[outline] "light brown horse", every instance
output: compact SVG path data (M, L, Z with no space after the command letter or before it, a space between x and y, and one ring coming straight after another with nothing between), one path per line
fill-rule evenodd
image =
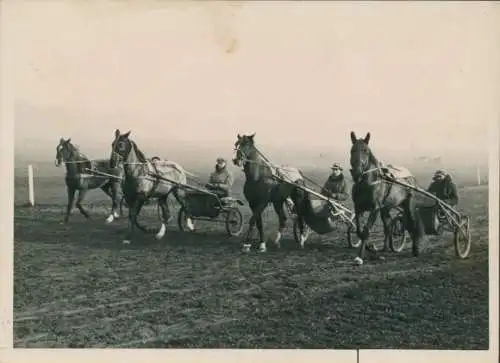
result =
M127 236L123 241L124 244L130 244L134 236L136 227L145 232L150 232L151 230L140 225L138 221L138 216L146 201L152 198L156 198L161 209L162 224L156 235L156 239L161 239L165 235L166 227L171 215L168 203L169 196L173 194L175 198L188 214L189 208L186 207L185 190L181 185L186 185L187 180L186 173L180 165L174 162L169 162L169 164L155 165L139 149L135 142L129 138L130 131L122 135L118 129L115 132L115 138L111 145L111 153L109 164L113 169L122 163L124 171L124 177L122 181L122 190L129 209L129 230ZM187 214L187 221L188 229L194 230L191 216ZM169 180L167 181L154 177L158 175Z

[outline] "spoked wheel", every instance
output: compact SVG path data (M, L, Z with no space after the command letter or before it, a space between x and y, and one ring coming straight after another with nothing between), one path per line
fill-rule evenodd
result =
M225 222L226 230L230 236L235 237L236 237L240 236L243 230L243 218L241 213L239 209L237 208L230 208L227 213Z
M298 223L297 218L294 218L293 227L293 231L295 242L300 245L301 239L300 229ZM307 241L310 235L311 230L309 226L308 225L304 223L304 232L305 238L304 243Z
M454 242L455 250L457 257L463 259L467 258L470 252L471 246L471 235L469 222L469 218L465 217L461 224L455 228L454 233Z
M187 217L186 210L183 208L181 208L178 214L178 225L180 230L184 232L191 232L187 224ZM192 217L191 219L193 223L193 226L195 226L195 221Z
M407 234L405 232L404 222L402 216L397 216L392 220L390 230L389 242L389 246L392 251L397 253L401 252L404 248L406 243L407 238Z

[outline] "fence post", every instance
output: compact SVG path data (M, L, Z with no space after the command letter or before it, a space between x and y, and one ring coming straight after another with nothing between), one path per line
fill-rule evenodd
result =
M36 205L35 204L34 186L33 169L32 165L29 165L28 168L28 174L29 194L29 204L32 206Z

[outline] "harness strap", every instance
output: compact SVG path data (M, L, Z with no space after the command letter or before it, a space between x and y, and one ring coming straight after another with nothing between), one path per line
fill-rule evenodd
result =
M156 190L160 184L161 182L160 178L158 177L160 174L156 164L150 161L148 161L146 165L147 165L148 169L151 164L153 168L156 176L154 179L153 187L152 188L150 192L150 194L153 194Z

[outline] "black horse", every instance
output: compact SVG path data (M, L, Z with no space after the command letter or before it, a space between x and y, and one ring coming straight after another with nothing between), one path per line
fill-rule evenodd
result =
M383 171L379 162L375 157L369 147L370 133L363 139L356 139L355 133L351 132L352 147L350 153L351 174L353 178L352 199L354 203L354 208L357 234L361 241L359 253L355 260L356 264L362 264L366 245L370 231L380 212L385 234L384 247L386 251L390 234L390 225L391 221L390 210L402 206L405 227L412 239L412 248L414 256L418 256L420 242L424 234L422 221L417 209L415 197L411 191L404 187L386 181L383 176ZM361 231L360 218L366 211L370 212L367 222ZM414 177L406 177L403 181L416 183ZM372 252L376 255L376 251L371 247Z
M78 148L71 143L71 138L65 140L61 138L59 143L56 148L56 158L55 165L58 167L64 163L66 167L66 173L65 180L68 196L68 204L64 222L68 223L71 212L73 208L75 194L78 190L78 198L76 202L76 206L84 217L89 219L90 217L87 211L83 208L82 203L87 191L99 188L105 192L112 200L112 210L106 220L109 224L120 215L117 211L120 200L119 197L119 189L121 173L121 169L114 169L109 167L109 161L106 159L90 160L78 150ZM91 172L90 170L96 171L96 173Z
M236 155L232 162L236 165L243 168L246 178L243 190L246 199L252 211L252 216L249 222L249 229L247 234L245 240L249 241L254 226L256 225L259 232L260 241L259 252L266 252L266 242L264 238L262 219L262 213L271 202L279 218L279 229L276 237L274 241L277 248L279 246L282 234L286 226L287 217L284 208L284 204L287 199L291 198L295 205L300 205L304 197L299 190L294 184L304 184L304 179L301 172L298 169L290 167L275 167L259 152L254 143L254 138L255 134L241 136L238 134L235 146ZM300 242L300 247L303 247L306 239L305 230L305 225L302 218L298 218L301 237ZM280 181L279 178L284 179L285 182Z

